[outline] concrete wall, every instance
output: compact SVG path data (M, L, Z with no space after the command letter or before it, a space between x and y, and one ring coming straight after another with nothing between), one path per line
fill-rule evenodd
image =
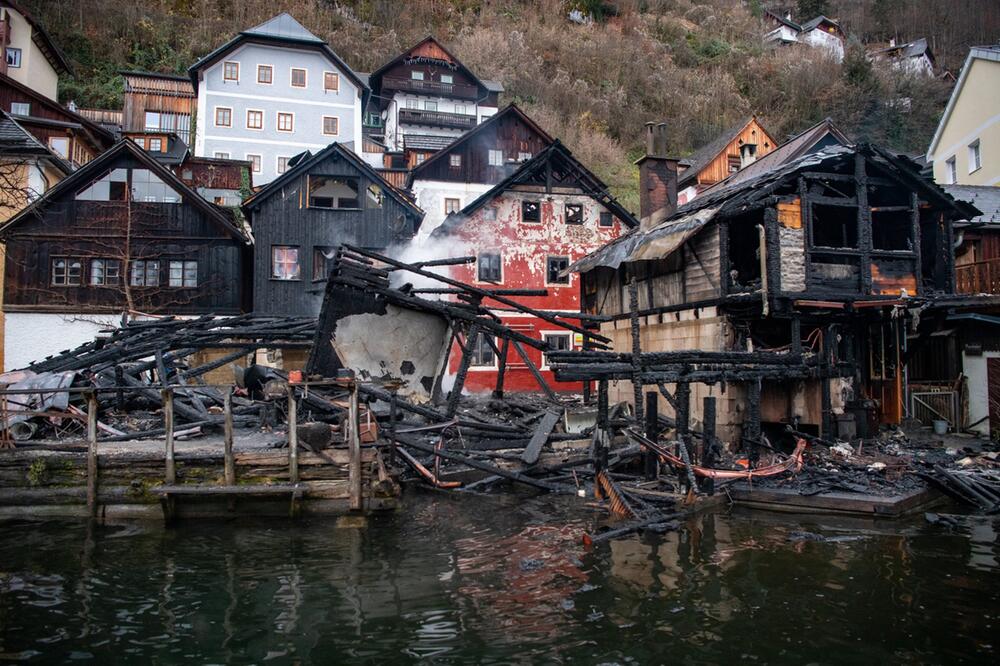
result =
M93 340L102 329L118 327L121 315L64 314L7 312L4 316L4 371L22 368L33 362Z
M968 355L964 351L962 355L963 371L966 377L968 392L968 421L971 425L986 417L984 421L974 426L970 430L985 436L990 436L988 384L987 358L1000 358L1000 352L986 352L978 356Z

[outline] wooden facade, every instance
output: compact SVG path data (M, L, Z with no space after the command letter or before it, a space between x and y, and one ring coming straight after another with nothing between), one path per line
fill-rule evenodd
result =
M122 129L126 132L142 132L150 130L161 130L175 133L187 144L191 143L191 125L196 112L197 99L192 82L188 77L141 72L123 72L124 92L122 116Z
M318 315L322 301L327 262L339 245L347 243L381 251L412 238L421 223L423 212L347 148L335 142L316 155L307 157L245 202L244 207L252 227L255 241L255 257L253 270L254 311L261 314ZM343 192L345 187L356 195L348 199L322 200L318 198L324 189L335 187Z
M762 157L775 149L778 144L755 116L744 123L722 134L710 143L697 151L687 161L690 165L679 175L678 190L683 193L680 202L685 203L702 191L730 176L741 168L741 146L749 144L755 146L755 157Z
M4 285L4 312L97 313L139 312L153 314L202 314L231 315L245 311L250 296L244 269L250 257L249 240L228 210L210 204L130 141L123 140L102 156L74 173L2 227L0 237L5 242L7 256ZM86 194L109 174L121 176L121 187L109 186L110 198ZM149 194L141 196L143 186Z

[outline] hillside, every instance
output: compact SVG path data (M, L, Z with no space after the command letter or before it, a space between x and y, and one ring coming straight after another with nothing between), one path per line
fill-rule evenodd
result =
M671 149L684 156L749 114L758 113L774 136L787 136L829 115L851 134L910 152L924 151L949 94L949 81L909 80L873 72L854 41L843 64L832 62L813 49L765 49L760 41L762 1L626 0L617 3L495 0L355 0L148 0L143 4L117 0L32 0L24 2L65 50L77 71L62 84L60 97L84 107L114 108L120 105L120 69L179 72L233 34L285 10L330 44L355 70L367 72L427 34L434 33L481 76L498 80L506 87L505 102L517 102L604 178L629 208L637 208L634 161L639 154L642 124L653 119L669 121ZM957 0L953 2L882 0L799 0L802 12L819 10L842 21L848 32L869 41L929 37L941 64L957 73L968 45L1000 39L1000 6L992 0ZM593 24L579 25L565 19L570 5L595 7Z

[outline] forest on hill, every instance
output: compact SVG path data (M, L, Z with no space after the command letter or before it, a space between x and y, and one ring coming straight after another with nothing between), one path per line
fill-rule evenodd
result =
M601 176L629 209L637 208L635 159L641 154L642 126L647 121L668 121L673 153L684 156L751 114L757 114L774 137L782 138L829 116L852 136L913 153L924 152L953 84L951 77L916 79L874 68L864 56L865 45L927 37L942 70L957 75L969 46L1000 41L1000 4L994 0L809 0L774 2L766 0L405 0L146 0L140 4L127 0L22 0L67 54L76 71L61 82L60 99L88 108L121 108L121 69L178 73L236 33L285 10L332 46L356 71L367 72L425 36L433 33L480 76L504 84L503 103L516 102ZM840 21L850 36L846 59L837 64L815 48L766 48L761 40L765 7L805 21L820 13ZM578 9L593 20L580 25L567 19L570 9Z

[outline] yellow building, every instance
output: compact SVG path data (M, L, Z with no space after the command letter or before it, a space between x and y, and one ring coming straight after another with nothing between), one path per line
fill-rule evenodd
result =
M991 186L1000 185L1000 45L976 47L971 49L928 150L927 161L932 164L935 181L940 184L984 185Z
M51 99L56 101L59 74L70 72L70 67L65 57L38 22L18 3L11 0L0 0L0 53L4 57L0 62L0 72Z

